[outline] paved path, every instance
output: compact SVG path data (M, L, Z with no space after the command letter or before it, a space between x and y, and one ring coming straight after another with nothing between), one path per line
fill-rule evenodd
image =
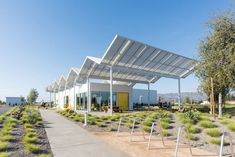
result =
M13 107L5 106L0 106L0 115L1 115L12 108Z
M108 144L103 141L91 133L85 130L73 122L58 114L53 110L40 110L43 120L47 122L45 128L48 136L52 151L55 157L126 157L129 156L119 150Z

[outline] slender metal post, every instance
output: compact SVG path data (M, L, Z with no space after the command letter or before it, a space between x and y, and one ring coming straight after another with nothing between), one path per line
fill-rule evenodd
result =
M122 118L120 118L118 127L116 135L118 136L119 132L120 132L120 128L122 120Z
M223 155L223 151L224 141L225 136L228 136L230 145L231 156L234 157L233 145L232 138L231 134L227 132L223 132L222 136L221 137L220 151L219 156L220 157L224 156Z
M148 83L148 112L150 109L150 83Z
M177 157L178 147L179 147L180 137L182 126L180 126L178 130L177 139L176 147L175 152L175 157Z
M112 113L110 113L112 117L113 113L113 70L111 65L110 68L110 111Z
M180 77L178 80L178 104L180 107L181 103L181 88Z
M149 150L150 146L151 139L154 128L155 123L153 122L151 127L151 131L149 137L147 149Z
M132 140L133 134L135 126L136 119L134 119L132 126L131 134L130 139L130 143Z
M84 127L88 126L87 125L88 117L88 112L86 110L84 113Z

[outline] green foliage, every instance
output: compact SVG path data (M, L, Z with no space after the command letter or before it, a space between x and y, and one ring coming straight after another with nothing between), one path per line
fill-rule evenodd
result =
M96 126L101 127L106 127L107 125L101 122L96 122Z
M234 50L235 44L234 40L235 28L235 17L234 13L229 13L227 14L223 14L213 19L209 22L210 32L209 36L205 38L205 40L201 42L200 46L199 55L200 61L196 69L196 75L201 82L201 88L209 97L211 88L210 87L210 78L212 77L214 80L214 85L215 101L217 101L219 93L221 93L223 98L228 93L230 89L235 89L235 70Z
M108 118L110 119L108 120L115 121L120 118L120 115L116 114L117 115L114 115Z
M38 139L38 137L36 136L31 137L26 134L23 139L23 141L25 144L30 143L37 143Z
M11 135L3 135L5 136L0 136L0 141L11 141L15 140L15 137Z
M30 153L40 153L41 151L41 150L40 146L34 144L30 144L26 143L25 146L25 150Z
M197 141L199 138L196 136L192 134L187 134L186 137L187 139L193 141Z
M170 129L170 124L166 122L162 121L161 120L160 125L163 129Z
M130 129L132 128L132 123L126 123L125 126Z
M197 114L195 114L192 110L188 110L190 111L187 111L184 115L186 122L192 124L196 124L199 120L199 118Z
M209 142L209 143L217 145L220 145L221 143L221 138L212 138Z
M228 125L228 129L234 132L235 132L235 124L233 123L232 123Z
M171 133L166 130L162 130L161 135L165 137L171 136Z
M0 157L9 157L9 153L0 153Z
M218 129L211 129L207 131L206 130L206 134L212 137L220 137L221 133Z
M112 128L114 127L110 127L109 126L108 131L116 131L118 129Z
M186 132L192 134L196 134L200 133L200 129L193 125L186 125L185 130L186 128Z
M217 126L210 121L204 120L200 122L200 126L204 128L214 128Z
M147 126L144 125L143 128L144 132L150 133L151 131L151 127Z
M27 102L31 104L35 103L37 99L39 94L37 90L33 88L32 90L31 88L29 95L27 97Z
M220 123L224 125L227 125L231 123L231 121L224 119L225 120L221 120Z
M0 151L5 151L10 147L10 143L8 142L0 142Z

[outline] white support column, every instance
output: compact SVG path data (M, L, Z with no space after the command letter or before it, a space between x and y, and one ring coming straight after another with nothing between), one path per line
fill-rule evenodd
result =
M78 110L76 108L76 90L75 92L76 85L74 85L74 111Z
M51 103L51 91L50 93L50 105Z
M64 102L63 107L66 103L66 87L65 85L64 94L64 100L63 98Z
M87 78L87 111L90 112L91 110L91 104L90 91L90 80L88 76Z
M148 83L148 110L150 110L150 83Z
M178 105L181 105L181 88L180 77L178 80Z
M54 92L54 106L56 103L56 92Z
M112 66L110 66L110 109L111 113L110 113L112 117L113 113L113 73Z

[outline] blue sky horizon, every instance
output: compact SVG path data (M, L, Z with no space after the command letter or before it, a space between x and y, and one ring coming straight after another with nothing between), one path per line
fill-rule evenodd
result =
M0 81L0 100L5 100L5 96L27 96L31 88L36 88L39 92L39 97L38 101L49 99L49 94L45 92L46 86L61 77L61 75L67 75L71 67L80 67L87 56L102 57L112 40L116 34L130 38L163 49L191 58L197 59L199 43L205 38L209 31L206 23L214 16L228 9L234 10L235 4L233 0L199 0L195 1L181 0L174 1L170 0L149 0L145 1L141 0L136 1L126 0L108 0L96 1L92 0L50 1L43 0L39 1L21 0L23 1L12 0L6 1L0 0L0 55L1 63L0 70L1 74ZM162 78L150 87L156 89L160 93L173 93L177 92L177 80ZM198 79L192 75L181 81L182 87L182 92L193 92L197 91L199 83ZM134 88L147 88L147 85L138 85Z

